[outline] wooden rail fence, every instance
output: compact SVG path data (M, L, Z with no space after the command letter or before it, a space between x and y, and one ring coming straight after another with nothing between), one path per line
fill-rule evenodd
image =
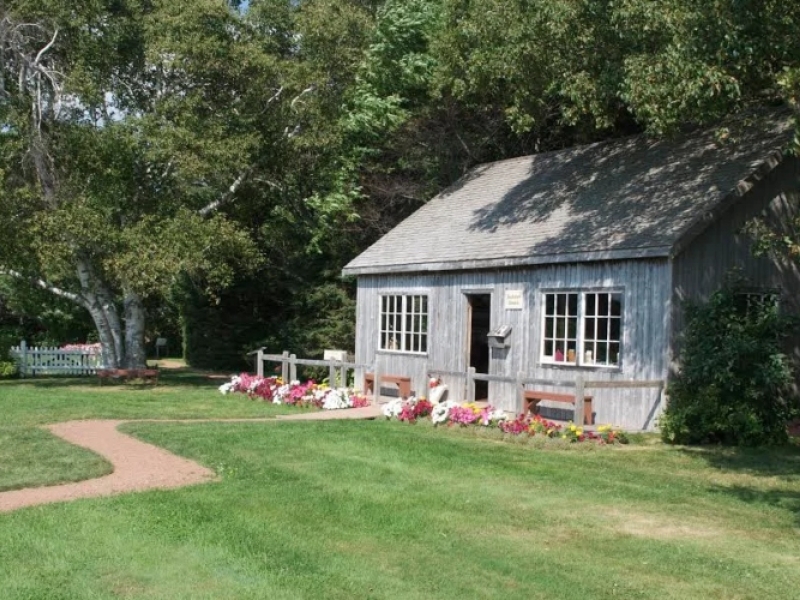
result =
M587 389L632 389L657 388L662 394L666 385L664 380L621 380L617 381L584 379L583 374L577 373L574 381L556 380L528 377L523 373L518 373L516 377L511 377L479 373L471 366L466 372L426 369L427 376L441 376L461 378L465 380L464 396L467 401L475 399L475 381L514 383L517 395L516 404L521 410L524 405L525 386L532 385L566 388L575 395L574 412L576 424L582 422L584 411L584 397ZM297 365L328 367L330 383L336 381L336 376L345 385L350 371L360 369L374 374L376 390L380 389L381 373L379 361L371 365L345 361L310 359L301 359L285 350L282 354L267 354L261 349L250 353L256 356L256 371L259 376L264 376L264 361L281 364L281 378L285 381L293 381L297 379ZM373 395L373 402L377 403L380 393Z
M281 378L285 381L295 381L297 377L297 366L328 367L329 382L333 386L338 379L343 387L347 385L349 372L358 369L371 369L372 365L363 365L352 362L331 359L327 360L297 358L297 356L286 351L279 355L264 353L262 348L249 354L255 355L257 375L264 377L264 362L280 363L281 367Z
M428 370L428 376L437 376L460 377L465 379L465 394L468 399L475 399L475 381L510 383L515 384L516 394L516 403L519 408L524 406L525 385L545 386L566 388L574 391L575 400L574 409L575 423L581 423L584 412L584 398L587 389L633 389L656 388L663 394L666 382L662 380L621 380L617 381L605 380L586 380L581 373L577 373L574 381L564 380L556 380L528 377L523 373L519 372L515 378L511 377L477 373L474 367L470 367L466 372L435 370Z

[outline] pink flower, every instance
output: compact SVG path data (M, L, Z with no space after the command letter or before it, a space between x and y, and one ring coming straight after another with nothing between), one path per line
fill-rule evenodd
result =
M366 397L361 395L356 394L351 397L352 406L355 408L360 408L365 407L369 405L369 401Z
M459 424L465 426L471 424L479 418L471 408L457 406L450 409L449 416L450 422Z
M398 418L401 421L405 421L411 423L416 421L416 417L414 407L411 403L405 403L403 406Z

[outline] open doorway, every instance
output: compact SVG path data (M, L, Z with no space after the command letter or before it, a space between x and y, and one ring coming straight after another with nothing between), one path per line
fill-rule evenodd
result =
M468 335L467 346L469 367L474 367L477 373L489 373L489 350L487 334L490 330L491 316L491 294L467 294L468 306ZM475 401L484 401L488 399L488 381L475 381Z

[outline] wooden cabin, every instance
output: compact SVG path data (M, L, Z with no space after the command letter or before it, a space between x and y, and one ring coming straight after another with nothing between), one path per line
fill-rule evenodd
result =
M480 373L573 382L577 376L603 381L666 380L673 369L685 300L701 299L718 289L731 269L738 267L753 285L752 293L780 292L781 306L799 313L800 281L796 267L751 255L751 241L740 228L753 217L762 216L775 223L786 223L800 202L800 160L787 152L795 134L790 112L773 109L718 127L671 139L655 140L639 136L479 165L410 216L346 266L342 274L357 277L356 363L379 365L379 372L410 377L412 389L425 396L429 371L466 372L471 365ZM597 422L637 429L653 429L665 399L660 389L595 389L592 408ZM520 411L520 398L512 382L493 381L475 385L474 395L508 411ZM453 400L465 399L464 378L444 376Z

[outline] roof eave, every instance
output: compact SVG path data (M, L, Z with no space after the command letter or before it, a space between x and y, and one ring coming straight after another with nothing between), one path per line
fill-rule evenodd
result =
M669 258L672 249L671 245L650 247L567 253L518 257L504 257L469 260L365 266L346 266L342 271L342 276L380 275L402 273L424 273L445 271L498 269L540 265L588 262L634 259Z

